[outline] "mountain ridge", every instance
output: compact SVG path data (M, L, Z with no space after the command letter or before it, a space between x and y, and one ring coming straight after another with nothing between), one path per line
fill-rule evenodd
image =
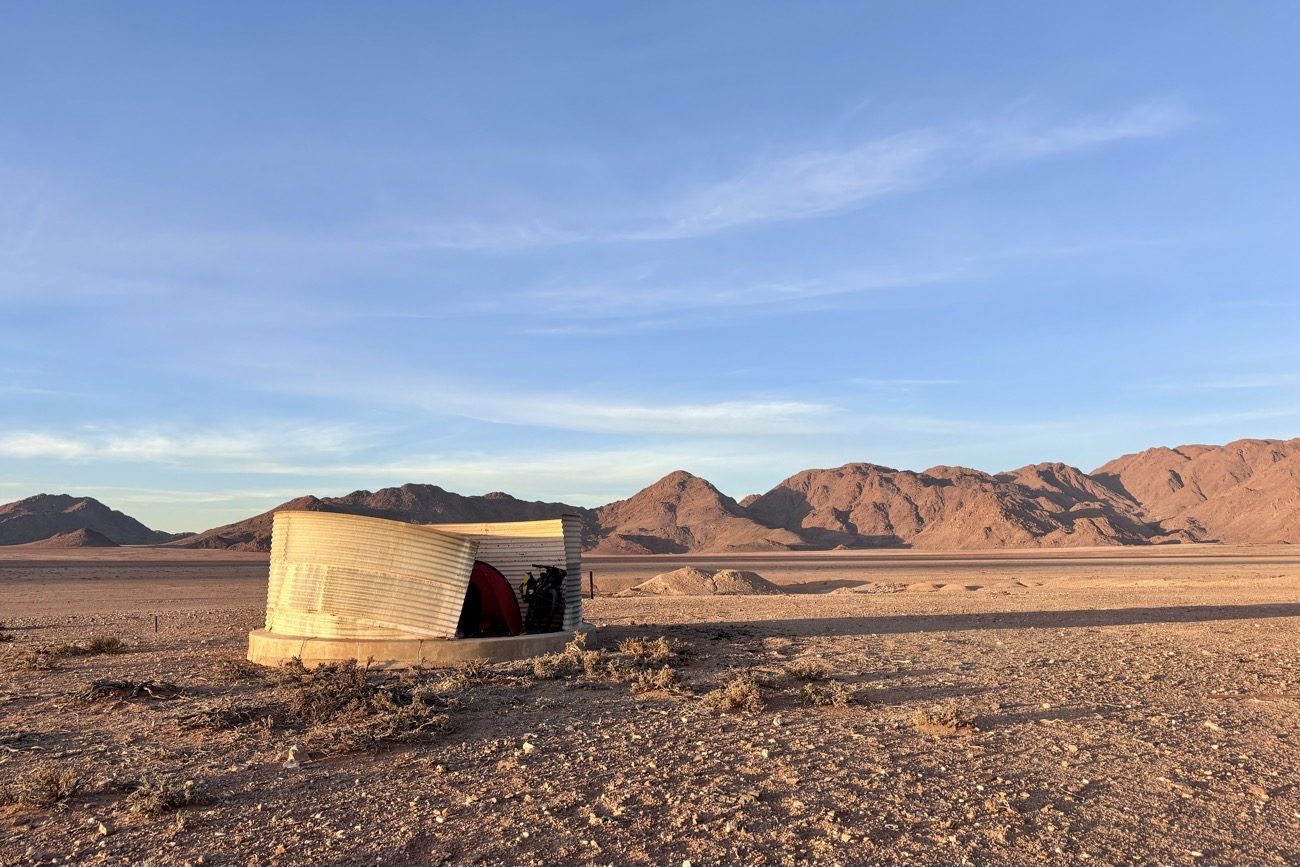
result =
M153 530L129 515L110 508L94 498L42 493L0 506L0 545L15 545L39 542L58 536L75 534L81 530L91 531L118 545L139 545L162 544L177 539L179 535Z
M249 518L182 538L152 530L90 498L42 495L0 507L0 544L35 542L31 535L44 530L49 537L86 528L118 544L168 544L179 547L269 550L273 513L287 509L340 512L424 523L535 520L576 513L582 520L584 549L599 554L638 554L897 547L952 549L1162 544L1179 542L1300 543L1300 440L1243 439L1217 446L1200 444L1153 448L1115 458L1089 473L1062 462L1046 462L997 473L941 464L919 472L863 462L796 472L763 493L734 500L705 479L678 469L627 498L595 508L520 499L502 492L465 496L432 484L411 484L332 497L304 495ZM104 520L113 515L117 533L76 518Z

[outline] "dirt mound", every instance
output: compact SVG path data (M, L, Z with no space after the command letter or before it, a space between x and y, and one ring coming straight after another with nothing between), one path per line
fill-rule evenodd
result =
M98 532L84 528L78 530L58 534L36 542L27 543L22 547L57 548L96 548L119 547L118 543Z
M83 530L92 531L115 544L156 544L176 539L177 535L153 530L137 520L90 497L40 494L0 507L0 546L32 543Z
M782 589L754 572L728 569L714 571L689 566L658 575L632 588L628 595L640 594L678 596L739 595L776 595L785 593Z

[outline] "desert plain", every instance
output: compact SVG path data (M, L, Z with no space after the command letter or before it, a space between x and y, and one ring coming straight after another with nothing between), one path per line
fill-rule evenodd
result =
M145 548L0 551L0 787L0 864L245 865L483 864L698 865L745 864L1300 864L1300 552L1293 546L1182 546L1011 551L858 551L737 555L586 556L598 593L583 609L597 629L584 646L545 660L412 673L264 671L243 663L247 631L261 624L265 591L265 553ZM628 595L628 587L682 565L753 570L783 588L781 595L688 597ZM348 708L332 704L335 688L356 699Z

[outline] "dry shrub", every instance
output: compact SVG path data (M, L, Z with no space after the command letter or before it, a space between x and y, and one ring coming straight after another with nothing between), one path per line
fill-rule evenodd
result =
M539 679L585 676L589 679L607 678L617 682L630 682L638 692L658 688L666 689L676 684L676 674L665 675L662 671L680 665L686 655L688 645L662 637L653 639L632 638L621 641L616 650L588 650L585 646L586 634L577 634L564 651L536 657L533 661L533 675ZM648 686L657 679L666 685L662 687Z
M301 735L300 744L307 753L322 755L338 755L363 751L376 747L376 742L364 729L350 727L334 723L316 723L309 726Z
M76 768L49 763L42 763L19 773L15 778L0 788L0 802L31 807L47 808L59 805L75 795L83 787L84 779Z
M647 665L664 665L678 662L686 656L689 646L683 642L671 640L664 636L652 639L638 637L626 639L618 644L618 653L625 657Z
M19 666L35 670L53 670L58 668L58 660L70 657L126 652L127 645L120 637L108 635L90 637L85 642L42 645L24 650L18 658Z
M638 673L631 683L631 692L640 693L658 691L673 691L679 687L679 681L677 671L670 666L666 665L656 671L645 671Z
M837 681L830 681L823 684L817 683L805 683L800 692L802 700L808 705L814 707L842 707L847 706L853 702L854 698L853 694L844 683Z
M130 811L150 815L156 815L194 803L199 795L195 781L191 779L183 780L166 773L154 773L146 776L139 781L127 797L125 801Z
M225 729L238 728L254 722L264 722L269 719L273 723L280 709L274 706L243 704L227 701L216 705L200 709L176 718L178 723L187 728L198 729Z
M91 701L108 697L123 699L134 699L139 698L163 700L174 698L182 693L182 688L169 682L145 680L139 681L124 679L101 679L94 681L77 693L77 697L85 701Z
M323 664L311 669L306 668L298 658L281 666L277 673L278 694L289 716L302 723L311 723L331 720L346 710L367 703L376 688L370 683L368 667L359 666L354 660L341 663Z
M59 666L59 657L42 648L26 648L12 658L18 667L38 671L42 670L46 671L57 670Z
M606 654L603 660L604 667L611 679L643 685L650 677L668 677L660 673L663 668L675 668L683 664L690 645L661 636L654 639L632 638L620 642L617 650Z
M244 659L222 659L214 663L211 669L211 674L213 678L219 681L230 683L246 680L261 678L265 673L262 667Z
M746 673L736 673L724 685L705 694L701 699L703 706L709 709L728 712L737 712L758 713L766 706L758 681L750 674Z
M113 635L97 635L90 638L82 645L85 655L112 654L124 652L127 648L126 642L120 637Z
M467 660L459 664L454 668L447 671L439 684L440 688L445 691L461 692L487 683L493 676L493 671L489 663L483 660Z
M575 675L581 672L587 672L590 667L594 667L594 663L588 655L596 652L586 650L585 646L587 633L576 633L562 652L546 654L533 658L533 675L539 679L553 679Z
M10 632L4 631L2 627L0 627L0 643L16 641L16 636Z
M785 673L792 678L805 681L819 681L827 679L830 675L830 668L823 660L813 657L802 657L794 660L785 666Z
M601 652L583 650L579 658L584 674L588 677L594 678L610 672L609 664Z
M433 685L412 683L395 676L373 675L368 668L351 661L307 669L296 659L280 669L277 694L285 721L308 726L302 744L309 750L339 752L374 746L384 741L413 741L448 728L448 717L443 711L448 705Z
M446 706L432 690L422 687L407 691L398 689L380 690L372 697L368 710L366 727L367 735L375 741L402 741L417 740L423 734L446 731L449 727L448 714L441 712Z
M974 720L971 716L955 705L948 704L934 706L916 711L912 718L913 725L918 732L939 736L950 736L968 734L976 731Z
M58 645L45 645L24 648L13 658L17 666L25 669L50 671L59 669L61 660L68 657L85 655L85 649L78 645L72 644L62 644Z
M535 678L545 680L555 679L576 674L579 668L578 660L568 654L560 652L541 655L534 658L532 672Z

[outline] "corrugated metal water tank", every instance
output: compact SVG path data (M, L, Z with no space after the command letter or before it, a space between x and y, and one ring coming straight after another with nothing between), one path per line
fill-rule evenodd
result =
M377 640L426 639L454 639L474 559L484 560L499 569L515 589L534 564L561 565L567 570L564 628L571 631L582 624L581 563L581 526L576 515L544 521L428 525L328 512L282 511L274 516L265 632L303 638Z

